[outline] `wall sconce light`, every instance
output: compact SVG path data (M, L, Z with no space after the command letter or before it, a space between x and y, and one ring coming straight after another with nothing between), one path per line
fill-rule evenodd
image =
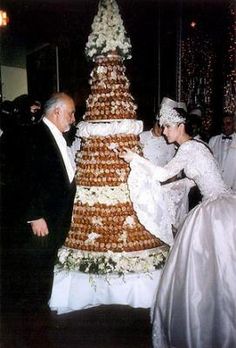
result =
M9 17L7 16L7 12L2 10L0 10L0 27L4 27L8 25L9 21Z

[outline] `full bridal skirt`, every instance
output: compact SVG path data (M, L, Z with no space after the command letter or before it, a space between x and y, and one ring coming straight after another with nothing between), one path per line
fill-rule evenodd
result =
M215 199L208 199L193 209L188 215L176 238L163 272L159 286L155 305L153 309L153 344L154 348L174 347L179 348L236 348L236 196L226 193Z

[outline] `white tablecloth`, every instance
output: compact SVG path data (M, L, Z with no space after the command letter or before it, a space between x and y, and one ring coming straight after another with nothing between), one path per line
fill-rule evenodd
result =
M85 273L77 272L60 271L55 273L52 294L50 301L50 305L51 309L56 310L60 314L73 311L106 304L116 304L129 305L133 307L150 308L152 305L155 297L162 270L158 270L149 274L129 274L124 277L115 276L115 275L107 277L99 275L95 275L91 276Z

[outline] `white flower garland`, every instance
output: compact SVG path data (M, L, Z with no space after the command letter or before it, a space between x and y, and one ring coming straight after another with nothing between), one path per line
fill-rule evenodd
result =
M130 202L129 192L127 184L120 184L122 185L111 187L113 186L101 186L103 187L95 186L88 187L84 186L77 186L77 189L75 199L75 203L79 201L83 204L87 204L90 206L92 206L97 203L102 204L111 205L115 205L119 203L125 203Z
M104 253L100 252L89 252L63 247L59 250L58 255L57 270L77 271L92 274L98 274L102 275L113 274L124 275L130 273L149 273L154 271L163 267L168 254L168 246L163 246L158 248L139 252L126 252L116 253L109 251Z

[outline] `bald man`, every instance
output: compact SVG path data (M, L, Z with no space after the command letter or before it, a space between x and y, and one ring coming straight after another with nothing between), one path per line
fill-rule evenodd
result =
M18 252L16 253L15 271L19 274L18 279L12 279L12 285L14 292L12 299L16 308L25 312L39 312L49 309L48 304L51 294L53 275L53 271L58 249L63 245L70 226L75 191L74 166L71 160L63 133L68 131L75 120L75 107L73 99L65 93L55 93L45 104L43 117L40 123L32 127L27 144L27 164L22 166L26 177L22 185L22 194L24 198L24 213L15 231L15 247ZM17 200L22 198L16 196Z

